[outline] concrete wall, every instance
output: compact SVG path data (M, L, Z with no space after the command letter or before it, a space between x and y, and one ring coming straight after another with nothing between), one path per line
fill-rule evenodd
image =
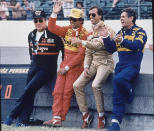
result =
M146 48L145 51L141 67L141 71L140 75L137 80L134 84L136 87L135 94L135 98L132 104L126 104L127 108L125 118L124 116L123 122L121 126L123 131L146 131L154 129L154 97L153 74L153 52ZM17 99L22 93L25 85L28 69L28 65L30 61L27 47L1 47L1 67L0 71L1 75L1 83L2 87L1 92L1 120L3 121L14 106ZM34 111L32 115L34 118L38 118L44 120L52 119L52 112L51 107L53 102L53 98L51 94L54 87L49 82L37 93L35 101L35 106ZM63 122L63 126L68 127L73 127L80 128L81 124L81 114L79 111L76 101L75 96L73 97L70 110L68 114L65 122ZM106 85L102 85L102 90L104 91L105 99L105 106L107 121L107 126L109 126L111 121L112 99L112 82L114 75L113 73L104 84ZM91 83L87 85L86 92L89 96L87 98L89 106L90 111L94 114L94 119L92 124L92 128L96 128L97 124L97 115L95 103L93 94L91 88ZM9 99L5 98L6 89L8 88L8 85L12 85L12 92ZM118 61L117 54L113 55L115 63Z
M139 131L154 130L154 98L153 75L151 74L140 74L134 84L135 88L135 97L133 103L129 104L126 104L126 114L121 125L122 131ZM22 71L24 72L19 71L20 67L22 69L28 69L28 65L6 65L1 67L5 67L5 69L10 69L7 71L2 73L1 78L1 83L2 87L1 92L1 120L3 121L14 106L16 101L18 97L19 98L23 91L26 80L27 72L27 70ZM32 116L33 117L38 119L47 120L51 119L52 117L52 111L51 109L53 101L53 98L51 94L54 88L53 83L51 82L49 83L48 83L40 89L36 95L35 99L34 110ZM111 74L107 80L103 85L102 83L102 89L104 93L105 107L105 113L107 120L107 128L111 123L112 100L112 95L113 91L112 86L114 74ZM78 108L78 106L76 100L75 95L74 95L71 102L71 107L67 116L66 121L63 122L63 126L66 127L73 127L80 128L80 127L82 123L81 118L81 114ZM91 87L91 83L90 83L86 86L85 93L86 91L86 96L89 109L89 111L93 114L94 118L92 123L91 128L96 128L97 126L97 114L94 96ZM6 96L6 89L8 85L12 85L12 89L11 93L10 98L5 98ZM10 71L12 68L17 69L16 72Z
M151 82L154 76L145 74L140 74L140 75L134 84L135 88L136 88L135 93L135 98L132 104L126 104L126 114L123 119L123 121L121 125L122 131L141 131L150 130L154 129L154 123L153 125L154 119L154 98L153 85ZM36 118L41 118L44 120L48 120L52 118L52 112L51 107L53 102L53 98L51 95L51 88L49 88L43 87L37 94L35 100L35 105L36 107L32 115ZM113 92L112 85L114 74L112 74L102 86L102 89L104 93L105 108L105 112L107 119L107 127L111 124L111 120L112 102L112 94ZM75 96L73 96L71 104L71 107L67 116L67 120L63 122L63 126L66 127L75 127L80 128L81 124L82 124L81 117L82 117L80 111L79 113L78 107ZM95 100L91 87L91 83L89 83L86 87L85 89L87 101L89 109L89 111L93 114L94 118L94 119L91 126L92 128L96 128L97 126L97 117L98 115L96 109Z
M32 21L0 21L0 46L6 46L26 47L28 46L27 41L27 36L32 29L34 29L34 25ZM153 29L152 20L137 20L136 24L144 28L147 33L148 37L147 45L150 44L154 43L153 42ZM119 20L106 20L105 23L111 26L116 32L121 28L121 24ZM89 30L91 29L91 25L90 21L85 21L84 23L85 29L86 27L88 31ZM57 21L57 24L60 25L68 25L69 23L69 21ZM149 46L145 46L147 47Z

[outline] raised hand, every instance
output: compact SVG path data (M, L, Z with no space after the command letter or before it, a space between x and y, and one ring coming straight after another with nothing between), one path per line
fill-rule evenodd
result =
M105 25L104 27L100 27L98 30L98 31L99 36L101 36L105 37L109 35L109 32L107 27Z
M53 13L58 14L61 10L62 6L62 2L60 1L56 1L54 4L53 9Z

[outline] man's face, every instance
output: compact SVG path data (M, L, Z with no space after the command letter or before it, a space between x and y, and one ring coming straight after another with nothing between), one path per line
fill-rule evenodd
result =
M89 11L89 17L92 24L95 25L101 21L101 16L99 15L98 14L97 8L95 8Z
M83 23L80 19L76 18L70 17L70 23L73 29L78 29L82 24Z
M37 30L37 31L41 32L45 30L46 28L46 22L45 18L35 18L34 21L35 26Z
M127 12L122 12L120 20L121 22L122 27L126 28L127 29L131 28L133 24L132 19L133 21L133 16L129 17L128 18Z

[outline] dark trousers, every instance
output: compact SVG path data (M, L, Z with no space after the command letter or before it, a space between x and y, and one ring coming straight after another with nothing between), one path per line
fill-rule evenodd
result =
M44 85L52 80L54 84L53 85L55 84L56 78L56 69L52 72L49 73L49 72L36 68L32 69L31 67L30 70L28 74L27 80L27 84L22 95L21 96L17 101L15 106L13 110L11 111L10 116L15 119L16 118L18 117L19 118L19 122L26 121L28 121L30 117L33 110L34 100L36 92Z
M135 79L138 74L139 70L135 67L133 66L119 67L117 66L115 70L114 84L113 87L113 108L112 113L113 111L112 119L117 119L121 124L125 111L125 103L128 102L126 103L131 103L134 97L134 90L133 83Z

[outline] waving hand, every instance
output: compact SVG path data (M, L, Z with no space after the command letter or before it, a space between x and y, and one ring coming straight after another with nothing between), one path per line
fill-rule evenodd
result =
M53 9L53 13L58 14L61 10L62 6L62 2L60 1L56 1L54 4Z

